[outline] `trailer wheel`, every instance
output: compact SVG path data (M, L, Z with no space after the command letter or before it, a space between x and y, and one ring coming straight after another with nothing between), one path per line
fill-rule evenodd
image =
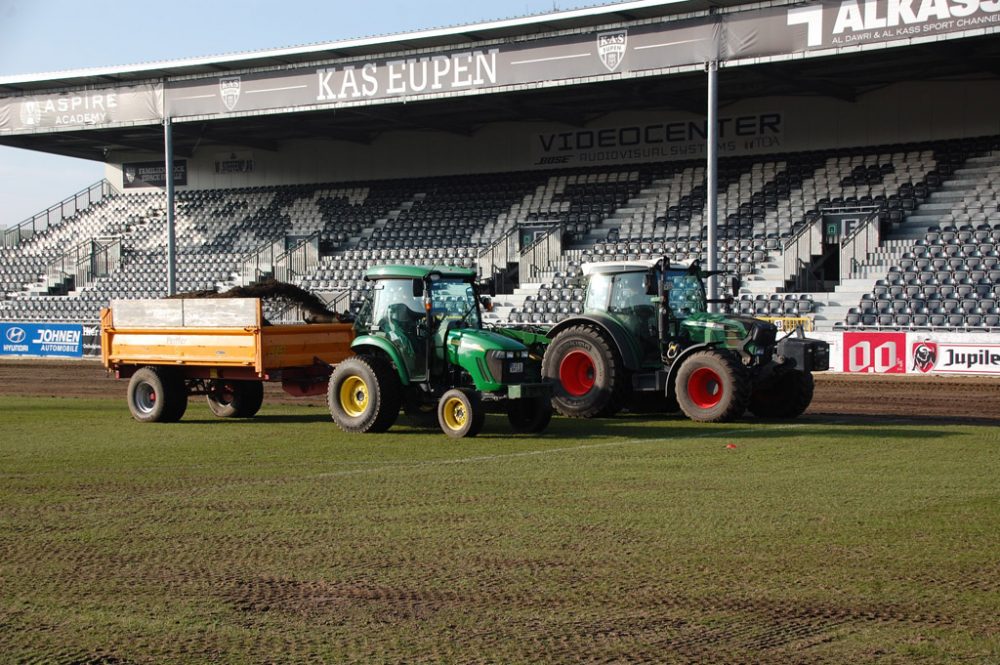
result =
M553 407L564 416L582 418L614 416L622 406L625 390L625 373L617 353L598 328L590 325L576 325L561 331L550 343L543 356L542 369L543 376L554 383Z
M788 419L798 417L808 408L814 393L814 380L811 373L793 369L777 374L773 380L754 386L749 405L750 410L758 417Z
M223 418L252 418L259 410L263 401L263 384L258 381L228 380L214 380L210 382L206 398L210 409L214 415Z
M551 419L552 413L551 399L542 397L525 398L508 400L506 406L508 419L514 432L519 433L540 433L546 429Z
M149 366L141 368L134 373L130 380L127 391L127 400L130 411L134 419L140 422L175 422L181 419L186 410L188 397L183 378L175 372L167 368Z
M483 409L479 393L469 389L461 388L455 388L444 393L438 403L438 421L443 432L452 438L475 437L481 430L485 420L485 410Z
M748 405L751 389L749 375L742 363L732 354L711 350L696 352L684 361L676 376L675 387L678 404L686 416L692 420L704 422L729 422L742 416Z
M346 359L337 365L330 377L328 391L328 403L332 418L343 431L353 433L375 433L387 431L395 422L400 410L402 386L395 370L389 360L379 355L358 355Z

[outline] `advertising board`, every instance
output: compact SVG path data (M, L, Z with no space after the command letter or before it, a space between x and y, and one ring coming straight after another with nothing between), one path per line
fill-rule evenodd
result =
M77 357L83 356L83 326L79 324L31 323L5 323L0 323L0 355L7 356Z

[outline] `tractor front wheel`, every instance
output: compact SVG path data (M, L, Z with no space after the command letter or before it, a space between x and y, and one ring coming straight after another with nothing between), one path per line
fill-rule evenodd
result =
M758 417L765 418L791 419L801 415L811 403L814 391L814 381L811 373L793 369L778 373L773 379L754 387L748 408Z
M455 388L444 393L438 402L438 421L443 432L452 438L475 437L482 428L485 421L485 411L482 405L479 393L469 389L461 388Z
M535 434L544 431L551 420L552 410L551 400L544 397L528 397L530 398L512 399L507 401L507 411L508 419L514 432Z
M726 352L708 350L695 353L685 360L679 369L674 384L678 404L686 416L692 420L704 422L730 422L742 416L749 402L751 390L750 378L747 371L737 357Z

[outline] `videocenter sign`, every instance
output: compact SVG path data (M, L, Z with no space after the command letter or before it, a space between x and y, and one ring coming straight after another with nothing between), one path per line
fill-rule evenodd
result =
M99 126L121 122L157 121L163 118L222 117L233 114L281 110L308 110L446 96L479 94L526 86L564 85L633 76L657 75L675 68L696 67L713 60L725 63L772 56L824 54L831 49L882 44L903 46L923 37L954 38L1000 29L1000 0L828 0L649 23L622 24L592 31L442 50L369 58L339 59L326 64L166 81L165 85L134 86L0 99L0 132L28 132Z

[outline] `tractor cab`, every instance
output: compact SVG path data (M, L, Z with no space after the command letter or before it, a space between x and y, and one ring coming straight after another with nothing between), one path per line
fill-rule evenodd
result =
M428 379L430 374L441 374L447 366L446 351L449 333L454 330L468 329L477 330L481 328L478 296L473 280L475 275L474 271L454 268L433 270L403 266L377 268L369 277L373 284L371 291L354 323L357 336L374 334L387 340L398 353L410 380L419 381Z

